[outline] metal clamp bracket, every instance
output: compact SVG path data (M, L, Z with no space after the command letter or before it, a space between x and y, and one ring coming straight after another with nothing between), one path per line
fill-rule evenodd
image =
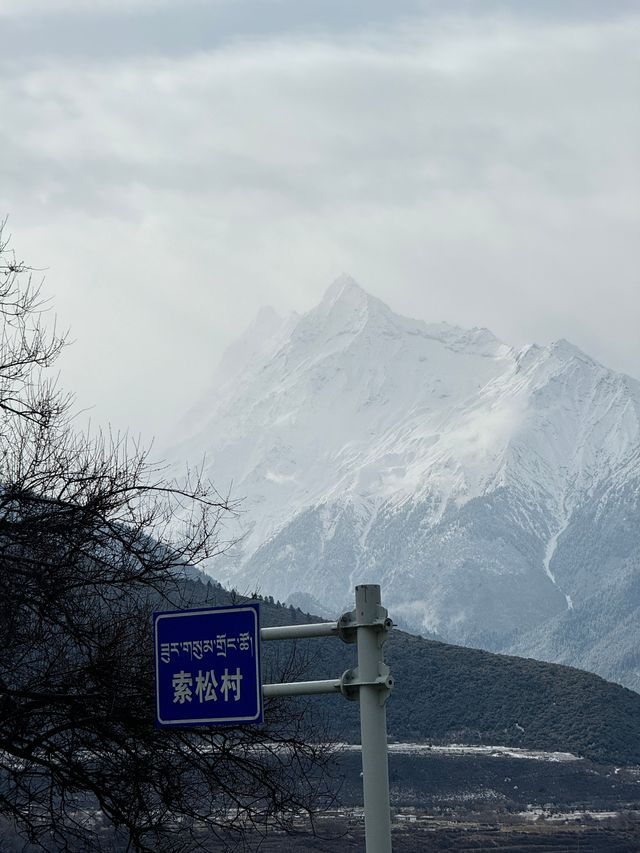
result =
M342 675L340 679L340 689L343 695L349 700L354 701L359 699L359 688L365 686L376 687L380 692L380 705L384 705L394 685L394 680L388 665L381 661L378 666L379 675L374 681L366 681L360 680L358 667L346 670Z
M356 643L357 639L357 627L371 627L381 632L380 644L385 642L388 632L393 628L393 622L388 616L388 611L380 605L376 605L375 609L375 613L360 614L355 610L344 613L339 619L337 623L337 633L343 642L351 644Z

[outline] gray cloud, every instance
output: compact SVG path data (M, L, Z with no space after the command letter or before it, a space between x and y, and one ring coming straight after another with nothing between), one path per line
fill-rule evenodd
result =
M496 16L515 17L521 22L606 21L637 12L637 0L610 0L605 4L598 0L542 0L524 4L519 0L448 0L445 14L441 0L348 0L259 0L0 0L0 18L3 28L3 49L0 64L16 59L21 63L55 57L100 58L186 55L246 39L260 40L288 37L306 38L322 35L343 40L376 29L383 34L401 23L419 25L424 22L439 21L444 14L480 21Z
M346 269L395 308L416 317L488 326L512 343L566 336L614 366L640 376L639 301L636 270L639 118L637 92L640 21L624 4L611 4L603 21L603 4L580 3L580 14L568 14L573 4L533 4L537 15L514 14L515 4L452 4L445 16L429 3L404 4L390 17L391 4L370 4L370 18L339 10L352 4L327 4L321 27L317 5L274 3L218 5L221 24L207 46L185 40L179 50L163 49L164 27L181 6L167 2L158 14L155 50L150 53L135 27L148 15L144 2L129 7L128 49L109 52L109 29L100 52L54 50L19 65L6 58L1 107L0 208L8 210L21 253L49 266L48 287L56 293L60 319L71 323L76 343L65 358L65 375L84 405L96 403L95 416L160 434L203 386L220 349L263 303L303 310L316 301L333 276ZM84 12L68 0L65 21L73 18L77 32L98 22L123 20L113 11ZM183 16L195 32L201 11L194 3ZM38 17L23 16L12 24L37 28ZM244 26L237 9L256 12L252 25Z

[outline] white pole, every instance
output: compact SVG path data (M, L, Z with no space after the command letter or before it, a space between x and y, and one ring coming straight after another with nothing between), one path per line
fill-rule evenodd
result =
M356 607L355 612L357 631L358 674L361 684L359 688L365 822L366 853L391 853L391 832L385 699L388 693L373 683L383 675L384 665L382 647L387 632L380 623L381 602L380 585L358 585L356 589Z
M386 716L385 702L393 685L393 679L384 661L382 646L392 625L387 612L381 605L380 585L357 585L355 590L356 606L354 611L346 613L336 622L331 622L261 628L261 641L301 638L337 636L347 643L357 642L358 667L344 672L341 678L318 681L262 685L264 698L342 692L347 699L359 699L360 706L366 853L391 853L391 833Z

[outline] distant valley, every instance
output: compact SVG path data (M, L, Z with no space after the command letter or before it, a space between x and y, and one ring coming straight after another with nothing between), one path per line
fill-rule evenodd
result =
M502 849L517 853L527 850L635 853L640 839L640 695L580 670L433 642L393 630L388 641L387 658L397 682L387 703L391 797L394 847L397 851ZM277 836L264 839L264 850L362 850L363 844L361 758L359 748L358 704L337 696L271 700L303 704L311 730L341 742L333 771L337 801L316 818L320 838L313 838L310 822L301 815L292 837ZM354 662L355 648L333 638L263 645L265 668L278 681L280 668L295 658L300 666L296 678L333 678ZM243 599L216 584L192 580L185 582L183 606L226 605ZM264 626L307 622L315 618L289 606L275 606L268 598L260 603Z

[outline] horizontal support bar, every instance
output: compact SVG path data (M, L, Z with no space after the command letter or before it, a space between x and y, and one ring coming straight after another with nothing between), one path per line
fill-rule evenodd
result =
M332 636L338 636L338 622L321 622L321 623L268 627L261 629L260 634L263 641L271 640L290 639L308 638Z
M285 683L267 684L263 685L262 689L264 698L266 698L301 695L308 695L330 693L341 693L341 678L329 680Z

